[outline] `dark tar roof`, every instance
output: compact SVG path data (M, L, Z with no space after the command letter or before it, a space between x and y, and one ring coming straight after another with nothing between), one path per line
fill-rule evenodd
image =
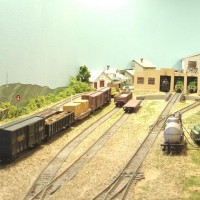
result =
M42 119L44 118L40 117L34 116L35 117L31 117L18 120L15 121L4 125L0 127L0 130L13 131L14 131L21 128L34 123L41 120Z

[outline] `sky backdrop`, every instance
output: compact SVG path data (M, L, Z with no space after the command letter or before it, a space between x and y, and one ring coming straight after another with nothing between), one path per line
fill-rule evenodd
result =
M24 83L36 84L53 88L67 85L70 77L77 74L80 66L85 65L91 70L96 70L105 69L107 65L121 69L132 68L132 59L144 58L154 63L160 68L166 67L171 68L177 68L181 66L181 59L187 56L200 53L200 0L27 0L0 0L0 85L5 84L7 79L9 83L19 82Z

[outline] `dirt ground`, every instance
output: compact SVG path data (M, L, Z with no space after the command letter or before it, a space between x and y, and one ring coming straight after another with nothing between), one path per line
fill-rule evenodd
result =
M154 100L152 101L143 101L139 110L128 118L127 122L122 126L106 144L76 176L59 190L52 198L54 200L86 200L91 199L97 195L114 177L122 168L136 150L140 143L144 138L148 131L150 126L156 121L157 117L166 104L165 100ZM136 185L132 187L127 199L136 200L150 199L157 200L194 199L200 195L200 186L196 185L194 186L188 185L191 177L195 177L196 181L200 180L199 164L193 161L194 157L198 150L194 150L192 146L188 145L187 149L182 155L164 155L161 149L160 145L163 139L162 132L160 134L139 170L144 174L144 179L138 181ZM41 171L58 151L62 147L94 121L98 120L98 118L114 107L113 103L101 111L97 115L91 116L83 123L73 127L60 137L54 141L48 144L43 146L30 155L11 164L4 166L0 166L0 199L5 200L22 200L31 185ZM97 140L110 125L124 111L119 111L119 113L108 120L105 124L101 126L95 131L72 152L61 169L62 170L69 166L88 148ZM193 102L178 103L175 109L179 109ZM194 115L197 110L186 114L182 117L187 118ZM186 124L186 128L191 128L192 124Z

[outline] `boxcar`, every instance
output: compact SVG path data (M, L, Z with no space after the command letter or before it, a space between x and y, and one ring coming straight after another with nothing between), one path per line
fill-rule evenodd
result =
M29 117L18 120L15 121L7 124L0 127L0 160L3 161L9 161L16 157L22 152L31 147L33 147L39 145L45 137L45 123L44 118L35 116L31 117Z
M104 104L103 96L103 92L99 91L94 91L96 92L90 92L83 95L82 94L82 99L87 99L89 101L89 105L92 111L93 111L103 106Z
M121 107L125 104L131 99L132 99L132 93L131 92L127 92L123 91L123 92L118 95L117 94L114 98L114 101L117 107Z
M60 131L63 129L64 129L69 126L73 123L74 123L74 113L72 112L68 112L58 111L56 114L46 119L45 120L45 131L46 139L48 140L52 138L54 136Z
M102 92L103 92L103 96L104 104L106 104L110 102L111 100L111 88L109 87L105 87L98 90Z

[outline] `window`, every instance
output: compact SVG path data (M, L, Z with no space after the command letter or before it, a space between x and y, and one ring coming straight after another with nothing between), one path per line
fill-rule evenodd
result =
M97 82L94 82L94 88L97 89Z
M196 68L197 64L197 62L195 61L188 61L188 67L191 67Z
M100 81L100 87L104 87L104 81Z
M148 84L151 85L155 85L155 78L148 78Z
M144 77L137 77L137 84L144 84Z

